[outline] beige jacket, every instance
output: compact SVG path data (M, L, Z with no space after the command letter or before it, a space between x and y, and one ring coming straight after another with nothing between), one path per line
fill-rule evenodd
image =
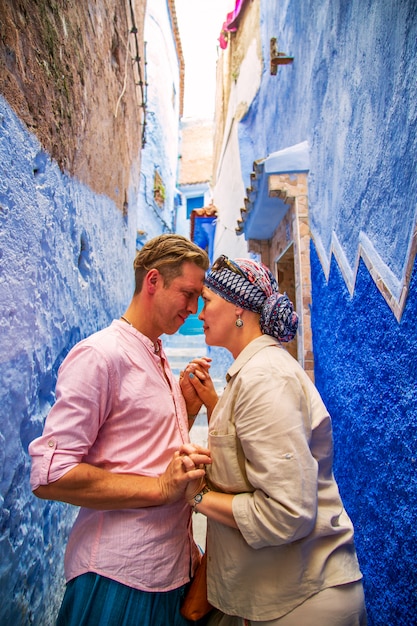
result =
M213 462L208 468L209 485L215 490L234 494L233 511L239 531L208 519L208 598L212 604L226 613L257 621L271 620L286 614L309 597L325 588L359 580L361 576L354 547L352 524L343 506L332 471L333 454L331 420L317 390L302 368L276 340L265 335L248 344L226 374L228 383L211 417L209 428L209 441Z

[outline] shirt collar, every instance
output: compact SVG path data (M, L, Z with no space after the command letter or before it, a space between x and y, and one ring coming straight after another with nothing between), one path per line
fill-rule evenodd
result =
M162 341L158 338L155 344L151 339L139 331L134 327L122 321L118 320L113 320L113 323L117 324L121 328L139 338L142 343L147 347L152 354L158 356L158 357L163 356L165 359L165 355L163 349Z
M226 374L226 380L227 382L242 369L243 366L259 351L268 346L276 346L281 347L279 341L268 335L264 334L251 341L241 352L229 368Z

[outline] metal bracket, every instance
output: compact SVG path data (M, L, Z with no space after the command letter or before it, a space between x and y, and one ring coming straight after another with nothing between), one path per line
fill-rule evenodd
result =
M277 69L278 65L284 65L289 64L293 62L294 58L288 56L282 52L278 52L277 40L274 36L270 41L270 75L277 75Z

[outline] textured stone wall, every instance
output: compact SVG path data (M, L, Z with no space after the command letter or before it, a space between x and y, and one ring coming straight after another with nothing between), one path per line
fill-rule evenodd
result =
M141 76L144 81L143 56L143 27L145 4L144 0L101 0L97 2L69 2L65 0L22 0L0 0L0 91L18 116L37 137L44 149L61 168L91 187L95 192L106 194L122 209L128 199L132 163L137 161L141 145L143 114L141 90L134 84L140 81L138 64L132 61L136 56L136 40L141 58ZM133 25L132 14L137 31L137 37L129 32Z
M313 244L312 248L313 306L312 311L316 383L322 394L333 420L335 444L335 473L345 505L354 522L357 548L363 574L370 626L414 624L417 615L416 532L415 517L417 457L416 449L417 415L417 333L415 324L417 307L417 273L414 267L408 300L400 322L396 321L364 264L360 262L354 295L350 296L339 268L333 258L328 281L325 277Z
M0 624L48 626L54 624L63 593L63 552L77 508L36 499L30 491L28 443L41 432L46 415L54 399L57 368L74 343L120 316L132 296L142 126L141 100L135 85L135 68L127 51L133 9L142 51L144 2L106 0L91 2L0 0L0 406Z
M106 325L123 311L133 291L134 232L114 203L107 196L95 194L85 185L63 174L13 112L0 96L0 321L1 350L0 355L0 468L0 624L52 624L62 595L63 577L63 551L74 514L74 507L37 500L31 493L29 483L30 460L27 451L29 442L41 433L45 417L54 400L54 390L57 370L64 357L76 341Z

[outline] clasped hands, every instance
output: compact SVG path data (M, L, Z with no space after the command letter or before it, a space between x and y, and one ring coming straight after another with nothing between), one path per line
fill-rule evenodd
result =
M218 396L209 373L211 359L208 357L200 357L192 360L180 374L180 385L187 407L188 415L196 415L199 411L203 403L210 414L218 400Z
M165 472L159 478L159 483L162 496L165 503L168 503L176 501L183 497L188 501L192 499L195 494L199 492L200 486L204 484L205 478L205 465L211 464L211 456L209 450L195 444L189 443L183 445L175 453Z

